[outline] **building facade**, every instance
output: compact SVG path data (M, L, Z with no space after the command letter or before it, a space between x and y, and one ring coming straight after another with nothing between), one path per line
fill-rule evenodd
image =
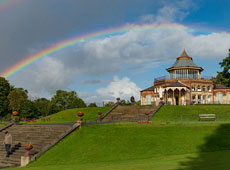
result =
M203 104L230 104L230 88L220 84L215 84L215 78L213 77L202 76L201 73L203 70L203 68L196 65L193 61L192 57L188 56L187 52L184 50L178 58L177 56L176 62L170 68L166 69L169 75L164 77L156 78L154 80L153 86L150 87L141 91L141 105L150 105L154 103L157 104L162 100L165 104L172 105L180 105Z

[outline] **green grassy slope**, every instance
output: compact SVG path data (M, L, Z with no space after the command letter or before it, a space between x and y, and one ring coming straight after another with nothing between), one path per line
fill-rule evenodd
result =
M37 123L58 123L75 122L77 120L78 116L77 117L77 112L80 111L84 112L86 114L83 117L84 120L89 121L96 121L97 116L98 116L97 112L101 111L103 116L111 107L91 107L87 108L84 108L70 109L59 112L55 114L50 115L51 119L51 121L45 122L39 119ZM35 123L30 123L33 124Z
M227 150L230 149L230 124L208 124L208 123L193 125L165 125L143 124L129 123L131 124L118 124L96 125L86 126L79 130L73 133L49 151L44 154L36 161L21 170L30 170L63 169L67 170L86 169L205 169L227 169L229 166L229 161L230 151Z
M216 114L217 118L217 121L230 121L230 105L196 105L194 106L163 106L156 114L151 120L154 122L198 122L199 120L199 114Z

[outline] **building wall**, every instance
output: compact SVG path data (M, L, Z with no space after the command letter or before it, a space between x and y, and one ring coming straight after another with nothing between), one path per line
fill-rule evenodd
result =
M193 101L193 96L195 96L195 104L220 104L220 102L218 102L218 94L222 93L222 104L230 104L230 89L214 89L214 87L215 83L211 80L181 80L179 81L185 84L189 87L189 89L186 93L186 101L183 98L181 104L186 103L186 105L190 105L194 100ZM142 105L146 105L146 95L150 93L152 97L151 101L156 103L157 104L160 100L159 95L159 91L160 87L162 88L178 80L163 80L155 83L154 81L154 91L143 91L141 94L141 103ZM169 97L168 100L171 104L173 103L173 99ZM164 101L166 101L166 97L163 93ZM209 85L210 89L207 89ZM203 85L204 87L206 89L203 89ZM197 87L200 86L200 89ZM228 95L227 95L229 92L229 98Z
M147 103L146 97L147 95L151 95L151 103L152 103L156 102L154 100L154 91L142 91L141 94L141 105L146 105Z

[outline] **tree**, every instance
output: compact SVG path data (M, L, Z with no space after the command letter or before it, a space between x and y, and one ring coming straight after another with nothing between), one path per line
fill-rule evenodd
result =
M68 91L61 90L57 90L56 93L57 94L53 97L52 97L51 101L57 106L58 106L60 110L71 109L71 108L82 107L86 107L86 105L84 101L80 98L78 97L76 92L74 91L66 92Z
M228 57L224 58L222 62L219 63L220 67L224 69L223 70L222 72L216 72L218 73L216 79L216 83L222 84L228 87L230 87L230 50L229 48L229 53Z
M28 100L25 100L20 110L20 112L19 116L22 118L27 118L31 119L34 118L38 118L37 110L36 109L32 101Z
M97 107L96 103L91 103L87 106L90 107Z
M0 77L0 116L2 116L2 117L6 115L8 112L8 106L9 102L7 98L8 95L10 91L10 86L9 82L5 79L6 78Z
M110 105L110 107L114 105L115 103L111 101L109 103L108 101L105 105L105 107L109 107Z
M9 102L9 110L14 111L20 111L20 110L22 107L24 103L28 98L28 91L23 89L24 88L15 88L11 91L10 92L7 98L8 98Z
M46 116L50 114L51 112L52 114L52 109L54 104L49 101L48 99L44 98L40 98L34 101L34 105L38 112L38 116L43 115L41 116Z

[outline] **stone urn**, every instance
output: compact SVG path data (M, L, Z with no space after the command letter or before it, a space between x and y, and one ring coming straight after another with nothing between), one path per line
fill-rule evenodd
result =
M145 114L147 117L149 122L149 116L150 112L146 111Z
M102 118L102 112L98 111L97 114L98 114L97 121L98 122L100 122Z
M120 100L120 97L118 97L116 98L117 102L118 104Z
M80 117L83 117L84 116L84 112L78 111L77 115Z
M30 150L33 149L33 145L31 144L26 144L25 147L26 152L27 151L24 156L31 156Z
M17 117L19 114L19 112L17 111L13 111L12 113L13 117L12 121L16 123L18 123L18 121Z

